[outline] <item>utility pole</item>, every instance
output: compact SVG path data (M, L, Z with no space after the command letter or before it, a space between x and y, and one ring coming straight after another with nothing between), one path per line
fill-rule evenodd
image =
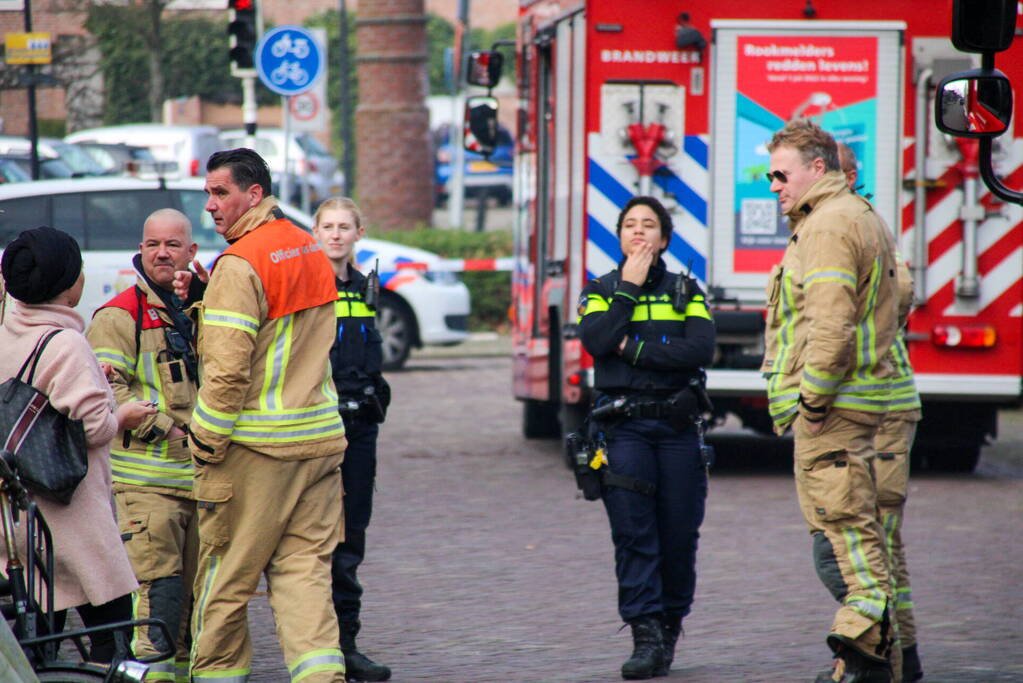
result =
M465 158L463 122L464 114L463 70L466 51L465 46L469 38L469 0L459 0L454 37L454 50L452 67L453 75L453 105L452 128L449 136L452 158L452 171L450 179L449 206L449 219L452 227L462 229L464 221L465 180L464 175Z
M339 32L340 36L339 57L339 91L340 103L339 112L341 120L340 129L343 149L342 153L343 195L351 197L355 186L355 180L353 163L352 106L350 94L348 40L349 33L346 0L339 0Z
M31 178L38 181L40 174L38 148L38 131L36 101L36 66L28 63L27 68L28 76L27 89L29 124ZM24 0L24 27L26 33L32 33L32 11L31 0Z

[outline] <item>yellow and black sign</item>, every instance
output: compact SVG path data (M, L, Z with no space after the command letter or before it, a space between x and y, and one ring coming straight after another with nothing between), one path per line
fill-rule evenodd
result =
M47 32L33 32L29 33L8 33L5 37L5 60L7 64L48 64L52 62L51 45L51 34Z

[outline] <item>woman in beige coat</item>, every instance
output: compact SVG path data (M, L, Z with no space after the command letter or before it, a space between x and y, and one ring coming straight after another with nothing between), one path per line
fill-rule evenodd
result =
M88 449L88 473L67 506L36 496L35 500L52 531L55 557L54 600L59 631L63 626L67 608L76 607L86 627L131 619L131 592L138 588L120 536L112 505L109 442L120 430L133 428L156 409L144 402L123 405L118 409L109 386L83 333L84 320L74 311L85 283L79 246L71 236L49 227L24 231L3 250L2 273L9 294L16 300L6 312L0 331L0 383L15 375L45 333L60 329L41 354L32 385L47 396L55 410L83 421ZM115 650L111 633L93 636L90 660L109 663Z

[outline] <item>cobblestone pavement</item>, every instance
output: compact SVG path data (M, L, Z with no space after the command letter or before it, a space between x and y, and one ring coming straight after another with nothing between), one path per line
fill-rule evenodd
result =
M360 573L366 589L360 649L394 669L393 681L462 682L618 681L618 669L632 648L628 630L618 630L611 541L602 505L579 499L554 441L525 441L520 434L521 407L511 398L511 364L507 358L430 358L414 357L406 371L389 375L396 399L381 435L375 511L368 538L368 557ZM670 679L710 683L729 681L807 681L830 663L823 637L836 607L811 567L810 542L797 509L788 460L762 440L737 436L719 441L720 467L713 473L701 542L697 595ZM906 532L923 662L928 681L1023 681L1023 598L1021 592L1023 493L1023 420L1017 412L1001 424L1002 442L987 449L977 474L966 476L923 474L912 479ZM250 612L255 648L253 681L287 681L265 595L252 601ZM744 464L728 467L729 452Z

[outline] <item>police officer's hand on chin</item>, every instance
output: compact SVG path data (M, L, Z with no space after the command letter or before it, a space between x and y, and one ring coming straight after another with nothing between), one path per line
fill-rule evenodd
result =
M621 276L622 280L641 287L646 281L651 265L657 261L658 251L655 246L648 243L636 244L621 269Z

